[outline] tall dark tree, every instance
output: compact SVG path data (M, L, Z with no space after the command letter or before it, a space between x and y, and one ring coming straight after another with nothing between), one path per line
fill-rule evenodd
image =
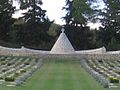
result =
M95 0L66 0L66 7L62 8L64 9L68 12L67 13L65 17L64 18L67 24L71 24L75 26L81 26L81 27L86 25L88 20L91 19L94 14L94 12L92 8L91 9L91 5L94 1L95 3Z
M42 10L42 8L40 6L43 4L41 0L20 0L20 8L23 9L27 9L29 10L25 13L24 14L24 18L26 22L43 22L48 19L48 17L47 19L45 12L46 14L46 10Z
M67 25L68 24L69 24L72 19L72 14L73 6L72 8L73 1L71 0L66 0L66 6L62 8L64 9L68 12L67 13L65 17L63 17L65 20Z
M42 10L41 5L43 4L41 0L19 0L21 10L22 9L27 9L28 11L22 14L25 15L21 18L23 18L25 22L22 26L22 30L19 30L18 37L19 35L18 39L20 44L27 46L37 47L42 48L46 47L47 44L45 43L49 43L51 39L47 32L48 31L50 26L52 22L50 21L46 15L46 10Z
M64 18L66 22L65 28L67 33L66 33L71 41L73 45L76 49L85 49L96 48L95 44L93 47L91 42L93 41L94 37L91 31L90 32L90 28L87 25L88 20L91 19L94 13L92 8L91 7L91 2L92 4L94 0L66 0L66 7L62 8L64 9L68 12L67 13L65 17Z
M9 41L9 33L12 28L12 26L15 20L12 18L12 14L14 13L15 9L16 8L12 6L13 4L12 0L0 0L0 39L5 41Z
M100 32L99 37L103 44L104 45L107 47L107 45L109 50L110 47L111 40L112 42L114 37L114 39L117 39L113 41L117 41L119 44L120 42L120 0L103 0L105 4L105 8L102 10L101 11L100 16L101 14L103 18L100 19L103 26L100 30Z

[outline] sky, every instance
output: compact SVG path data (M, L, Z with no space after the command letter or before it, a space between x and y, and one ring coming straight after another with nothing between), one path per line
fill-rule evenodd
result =
M60 24L64 24L65 23L62 18L63 17L65 16L66 12L67 11L61 9L65 6L65 0L42 0L43 2L42 8L48 11L46 12L47 16L51 19L49 20L55 20L55 23Z
M61 18L65 16L66 12L67 11L61 9L65 6L65 0L42 0L43 2L42 9L47 10L46 14L51 21L54 20L55 20L55 23L58 24L62 25L65 24L65 21ZM90 28L98 28L100 25L100 23L92 24L94 23L90 23L87 25L92 27ZM21 16L21 12L25 12L23 11L17 11L19 12L15 12L17 13L13 15L16 19L18 16ZM99 2L102 4L100 4L101 6L99 7L103 8L104 7L103 2ZM14 5L17 6L18 9L19 5L15 2L14 1ZM97 0L100 1L102 0Z

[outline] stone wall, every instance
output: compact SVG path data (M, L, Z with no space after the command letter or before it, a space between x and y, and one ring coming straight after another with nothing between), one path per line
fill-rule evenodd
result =
M35 50L22 47L23 48L16 48L18 49L14 48L9 48L0 46L0 55L4 55L15 56L37 56L47 54L49 54L49 51Z
M101 52L101 51L102 50L104 49L96 49L96 51L94 50L93 49L94 53L89 54L83 53L68 54L49 54L49 51L35 50L22 47L23 48L18 49L12 48L0 47L0 55L16 56L28 56L35 57L46 58L50 59L48 58L70 58L85 59L98 59L111 60L120 59L120 53L104 53L106 52L102 53ZM96 52L99 51L100 51L100 52L101 53L95 53Z
M104 47L103 47L96 49L86 50L76 51L76 54L99 54L106 53L106 48Z

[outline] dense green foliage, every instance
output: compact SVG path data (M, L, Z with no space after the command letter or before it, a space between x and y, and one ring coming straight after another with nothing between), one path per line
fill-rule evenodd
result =
M64 9L68 12L64 18L66 22L65 28L69 38L73 44L73 46L77 49L86 49L95 48L99 47L104 46L109 50L119 50L120 48L120 1L118 0L103 0L104 4L105 2L105 6L103 9L99 9L98 5L99 6L100 5L98 1L96 0L66 0L66 7L62 8ZM103 27L101 27L97 32L96 30L94 31L90 30L90 28L86 26L89 21L95 21L93 20L100 21ZM114 38L114 42L113 44L113 40Z
M12 0L0 0L0 40L8 41L10 37L10 34L9 33L11 29L13 29L12 25L14 22L15 21L12 17L12 15L15 11L15 7L12 6L12 2L13 4Z
M120 48L120 1L118 0L70 0L66 0L66 4L63 8L63 10L66 10L67 14L63 18L66 22L65 26L64 24L65 31L68 37L76 50L80 49L91 49L100 47L104 46L109 50L119 50ZM12 17L17 8L13 7L13 2L14 0L1 0L0 3L0 45L10 47L19 47L23 46L31 48L39 49L43 49L50 50L60 33L61 26L59 25L54 24L53 21L50 21L46 14L46 10L41 9L42 1L43 0L16 0L19 4L20 6L20 10L26 10L27 8L27 11L23 13L23 16L16 20ZM99 22L103 25L98 29L100 30L92 29L92 30L87 26L88 22L95 22L95 21ZM103 1L105 5L104 9L99 9L100 2L98 1Z
M64 18L66 22L65 28L67 33L66 33L68 36L71 42L75 48L76 50L81 49L90 49L99 47L99 44L97 47L97 41L96 43L95 38L93 34L94 34L87 25L88 20L90 20L91 19L93 14L94 14L93 9L89 6L91 6L89 0L66 0L66 7L62 8L64 9L68 12Z
M24 10L26 9L28 10L24 13L22 14L24 15L17 20L13 19L12 16L14 13L16 9L13 5L14 0L3 0L1 1L0 2L0 44L4 46L11 47L20 47L24 45L25 47L41 49L50 49L51 47L51 42L49 45L48 43L52 41L52 36L49 35L48 32L50 26L52 22L49 19L46 15L46 10L42 10L41 5L42 5L42 1L40 0L17 0L20 5L20 10Z
M17 33L18 39L18 43L21 45L23 45L27 47L33 48L44 49L48 49L50 45L46 45L51 41L51 36L46 32L48 31L51 24L52 23L48 18L45 13L46 13L46 10L42 10L42 8L40 6L42 5L42 1L40 0L20 0L20 8L23 9L28 9L28 11L22 14L25 15L19 19L23 18L22 19L24 20L24 24L20 25Z
M120 49L120 0L103 0L105 4L106 7L104 9L100 10L99 16L100 15L104 18L100 18L101 24L102 22L103 27L100 28L99 40L101 40L103 45L105 46L110 50L116 50ZM114 41L114 45L113 43Z

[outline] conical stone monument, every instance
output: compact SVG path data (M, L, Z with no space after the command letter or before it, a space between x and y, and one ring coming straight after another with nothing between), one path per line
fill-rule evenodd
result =
M64 29L62 28L61 32L62 30L62 32L58 38L50 52L50 54L75 54L75 51L72 45L68 39L65 33L64 34Z

